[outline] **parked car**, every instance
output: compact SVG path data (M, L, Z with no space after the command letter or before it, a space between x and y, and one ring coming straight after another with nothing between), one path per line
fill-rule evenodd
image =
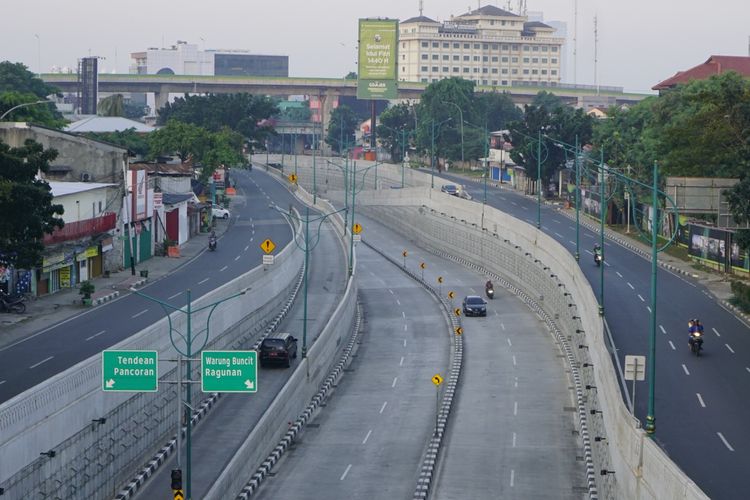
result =
M448 184L441 187L441 191L454 196L458 196L458 189L456 185L450 184Z
M273 363L280 364L286 367L291 366L292 360L297 357L297 339L289 333L280 332L268 335L262 342L259 350L260 366L265 367Z
M231 216L229 210L219 206L216 207L212 207L212 217L214 218L218 218L227 219Z
M468 295L463 300L463 311L466 316L486 316L487 312L486 307L487 303L482 297L473 295Z

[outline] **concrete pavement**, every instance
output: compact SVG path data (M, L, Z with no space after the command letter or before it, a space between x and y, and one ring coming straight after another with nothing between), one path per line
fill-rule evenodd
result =
M0 315L0 348L8 345L87 311L90 307L82 305L78 287L61 290L56 293L30 299L26 304L26 312L20 315L7 313ZM180 246L180 257L155 256L137 265L133 276L129 268L113 273L108 276L103 275L92 280L96 290L92 296L92 307L123 297L131 287L139 287L160 280L205 251L207 247L208 233L199 233ZM233 224L234 218L227 221L218 219L215 225L216 234L220 238ZM141 277L141 271L148 271L148 278Z

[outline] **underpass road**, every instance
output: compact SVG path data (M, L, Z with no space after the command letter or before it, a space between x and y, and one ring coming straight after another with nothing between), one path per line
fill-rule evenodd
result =
M746 430L750 418L750 403L746 396L750 381L750 328L713 300L701 283L659 267L658 272L656 353L656 380L655 403L656 431L654 438L676 463L713 499L736 498L736 492L744 490L746 470L750 470L750 434ZM605 241L604 296L605 314L612 333L621 365L628 354L648 355L651 306L651 263L641 256L611 241ZM487 186L487 203L531 224L536 225L536 201L508 189ZM574 254L575 250L575 221L549 206L542 206L542 229ZM582 225L580 229L581 267L598 299L600 294L600 274L593 262L592 248L599 236ZM687 344L687 320L700 317L706 329L704 349L699 359L689 352ZM636 383L635 414L644 423L647 412L649 381ZM448 176L454 182L464 184L481 211L483 185Z

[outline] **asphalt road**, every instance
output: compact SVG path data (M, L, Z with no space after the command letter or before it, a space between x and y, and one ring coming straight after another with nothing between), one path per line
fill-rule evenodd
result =
M278 331L288 331L298 338L298 357L290 369L275 367L260 369L258 373L258 392L251 394L225 394L199 425L194 428L192 446L192 497L197 499L203 497L282 388L294 370L301 366L303 312L302 299L302 289L289 313L279 326ZM335 232L329 224L323 223L319 243L311 250L308 280L308 346L312 344L324 327L343 294L346 285L347 275L342 246L336 240ZM170 470L176 467L176 457L173 453L138 492L136 498L147 500L161 498L171 498L170 481ZM261 184L264 179L275 182L263 174L254 173L249 174ZM289 201L287 197L271 198L280 205L285 201ZM183 477L186 481L186 464L182 464ZM317 231L317 223L311 223L311 230ZM287 422L279 422L279 426L286 426Z
M102 351L161 319L165 315L160 306L136 295L128 294L112 302L104 304L0 349L0 402L5 401L85 359ZM185 302L184 290L191 289L194 300L260 264L263 253L259 245L265 238L271 238L280 249L291 241L292 233L288 224L278 212L268 208L269 196L285 207L295 199L281 184L263 173L234 171L241 200L232 205L232 226L219 241L217 252L203 252L163 279L147 285L140 291L176 305Z
M357 276L365 321L363 337L354 360L329 401L290 452L285 455L258 492L259 499L379 499L410 498L414 493L423 451L434 429L436 389L430 379L435 373L446 374L449 364L449 325L437 301L407 275L362 244L357 249ZM576 460L578 447L571 433L574 414L563 409L572 404L555 343L540 321L516 298L502 291L491 304L488 318L464 318L464 372L445 442L442 464L434 483L433 498L545 498L581 498L581 492L573 489L585 484L582 466ZM410 263L426 262L425 280L436 282L437 275L444 276L444 290L453 289L460 295L480 292L485 278L462 267L404 243L404 239L365 217L357 216L365 228L365 238L383 249L408 248Z
M746 489L746 473L750 468L750 433L746 431L750 416L750 403L747 398L750 380L750 328L708 296L705 287L696 281L658 268L655 400L656 432L653 437L669 455L712 499L733 499ZM604 294L605 316L611 329L620 363L624 366L624 356L630 354L647 355L650 335L650 302L651 264L639 255L613 242L607 242L604 247L605 267ZM536 226L537 202L509 189L487 187L487 204ZM575 220L564 216L555 208L543 205L541 215L542 230L554 238L575 255ZM600 277L591 250L599 235L580 226L581 267L598 297L600 289ZM704 351L699 359L691 354L687 345L687 320L694 317L701 318L706 328ZM635 414L644 423L647 412L649 381L636 383ZM447 179L465 186L481 211L484 185L447 175Z

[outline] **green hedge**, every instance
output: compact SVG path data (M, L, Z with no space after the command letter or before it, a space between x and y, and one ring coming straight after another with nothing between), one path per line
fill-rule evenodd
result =
M750 313L750 286L740 281L731 281L731 290L734 296L731 302L745 313Z

